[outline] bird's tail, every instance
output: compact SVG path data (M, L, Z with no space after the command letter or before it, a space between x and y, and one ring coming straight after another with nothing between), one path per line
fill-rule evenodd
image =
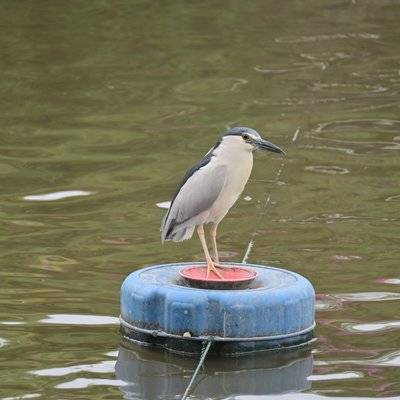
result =
M175 242L178 242L190 239L192 237L195 227L187 227L185 228L174 230L166 240L171 240Z
M162 222L161 229L161 240L162 242L171 240L175 242L178 242L190 239L192 237L195 227L193 226L187 226L176 224L174 219L168 218L168 212L164 217Z

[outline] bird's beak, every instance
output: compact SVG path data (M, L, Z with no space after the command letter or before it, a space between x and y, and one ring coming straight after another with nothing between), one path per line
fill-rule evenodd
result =
M257 149L266 150L273 152L278 153L285 155L285 153L281 148L266 140L262 138L261 138L254 141L254 145L255 145Z

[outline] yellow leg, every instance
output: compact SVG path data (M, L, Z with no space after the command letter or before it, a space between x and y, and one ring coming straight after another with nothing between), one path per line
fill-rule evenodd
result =
M205 239L204 228L202 224L197 227L197 232L203 248L207 263L207 270L206 279L208 279L211 270L212 271L221 279L224 279L220 273L217 270L210 256Z
M210 231L210 233L212 240L214 256L214 260L216 264L219 264L219 257L217 247L217 242L216 240L218 223L212 223Z

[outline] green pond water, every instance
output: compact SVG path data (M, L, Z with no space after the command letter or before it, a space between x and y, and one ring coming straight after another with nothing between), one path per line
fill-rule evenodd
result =
M195 360L180 359L155 351L121 349L118 325L120 284L128 274L141 266L163 262L203 260L199 240L161 246L159 227L164 211L155 204L169 200L184 172L210 148L227 127L236 124L252 126L287 151L286 161L273 153L257 155L253 175L239 201L220 226L219 242L223 260L240 261L252 236L255 241L248 262L289 268L309 278L317 292L317 339L312 351L284 359L208 360L191 397L195 400L208 398L254 400L270 395L275 399L324 399L328 397L400 398L400 7L396 0L256 1L5 1L0 1L0 179L1 253L0 278L0 399L179 399L195 367Z

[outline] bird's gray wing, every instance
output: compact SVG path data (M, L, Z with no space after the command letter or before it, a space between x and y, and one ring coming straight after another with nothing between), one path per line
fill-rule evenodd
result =
M168 212L163 222L162 233L162 239L165 240L173 239L173 234L178 230L189 226L192 219L211 207L218 197L224 185L226 174L226 167L212 162L210 162L193 173L180 188L174 199Z

